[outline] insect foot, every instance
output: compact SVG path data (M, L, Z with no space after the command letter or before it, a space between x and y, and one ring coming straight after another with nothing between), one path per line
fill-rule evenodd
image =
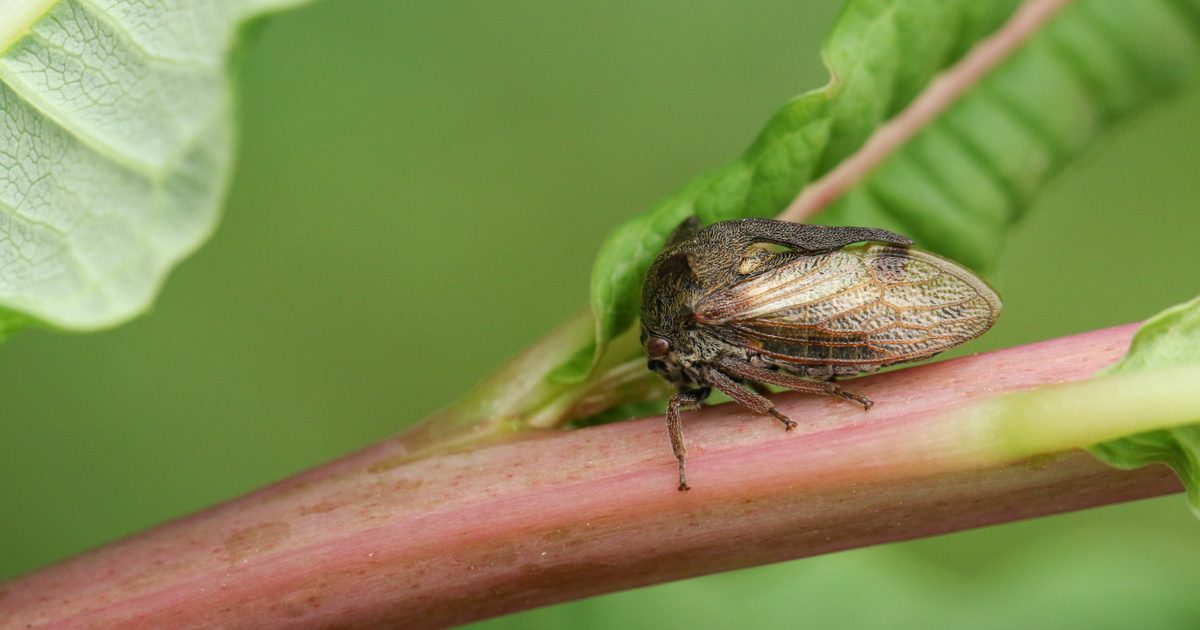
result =
M838 391L837 395L844 399L858 403L863 406L864 411L869 410L876 404L871 400L867 398L850 392L842 391Z
M685 469L685 457L681 455L677 457L679 468L679 482L678 491L687 491L691 489L686 480Z
M791 431L797 427L797 423L777 410L777 409L773 407L768 409L768 413L781 421L784 425L786 431Z

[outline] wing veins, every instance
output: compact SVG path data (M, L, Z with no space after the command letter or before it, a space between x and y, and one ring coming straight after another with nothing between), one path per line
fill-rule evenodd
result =
M829 266L831 257L827 256L820 261L819 266L794 279L784 282L776 282L775 286L760 293L746 297L731 298L726 296L734 295L737 288L744 291L747 286L753 286L754 281L764 281L764 274L735 283L724 291L707 296L700 302L698 310L736 313L756 303L760 303L765 306L782 301L836 280L854 272L850 270L831 272L815 283L805 285L800 282L822 271ZM733 318L716 319L708 317L699 320L705 323L716 323L720 321L739 321ZM704 303L715 300L716 304L704 308ZM857 283L832 295L863 284ZM723 299L712 299L720 295ZM871 282L868 278L864 282ZM809 304L814 302L803 302Z

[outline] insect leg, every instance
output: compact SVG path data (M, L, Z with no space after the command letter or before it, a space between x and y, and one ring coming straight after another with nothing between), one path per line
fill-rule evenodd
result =
M874 405L873 401L864 397L844 390L836 383L829 381L812 381L791 375L772 371L742 362L727 360L719 362L722 368L740 377L750 380L786 387L798 392L834 396L861 404L866 409L870 409Z
M678 461L679 473L679 490L690 490L686 481L685 468L686 448L682 431L680 408L684 405L702 405L704 400L711 394L711 387L703 387L677 392L668 400L667 419L667 427L671 442L673 451Z
M703 368L700 375L710 384L740 404L758 413L771 415L780 420L784 425L786 430L790 430L798 426L790 418L778 411L770 400L754 392L747 390L727 375L719 370L712 368Z
M750 381L746 384L753 390L757 393L762 396L768 396L773 393L767 386L763 384L756 381Z

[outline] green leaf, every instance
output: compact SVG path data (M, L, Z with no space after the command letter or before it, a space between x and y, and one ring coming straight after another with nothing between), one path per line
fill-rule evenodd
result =
M831 205L821 217L822 222L885 227L906 234L924 246L984 272L990 272L1002 251L1007 233L1050 180L1116 121L1157 99L1195 81L1200 64L1200 3L1193 0L1151 0L1143 2L1114 2L1110 0L1076 0L972 90L904 146L865 181Z
M229 180L233 154L232 97L227 60L237 45L242 24L267 11L300 4L303 0L144 1L122 0L0 0L0 311L7 313L0 328L7 330L20 321L36 320L67 329L92 329L114 325L147 309L170 268L212 233Z
M1152 431L1097 444L1090 449L1100 459L1113 466L1125 469L1134 468L1153 463L1164 463L1174 469L1187 486L1189 501L1195 510L1200 511L1200 417L1196 417L1196 424ZM1200 297L1190 302L1170 308L1145 322L1135 335L1129 351L1121 361L1104 370L1102 374L1118 374L1200 363Z
M1194 81L1200 57L1200 4L1195 0L1148 0L1144 2L1077 0L860 184L830 206L820 219L824 223L885 227L909 235L926 247L985 272L995 264L1009 229L1044 185L1103 131L1152 100ZM619 227L604 243L593 269L590 300L596 327L594 366L612 338L629 328L636 319L643 276L672 228L692 213L706 223L746 216L777 215L807 183L829 171L859 147L884 122L908 105L938 73L959 60L974 44L997 29L1020 3L1015 0L850 0L822 51L833 78L827 86L794 99L772 118L747 152L733 163L698 179L644 214ZM588 367L577 361L555 373L560 381L586 378Z

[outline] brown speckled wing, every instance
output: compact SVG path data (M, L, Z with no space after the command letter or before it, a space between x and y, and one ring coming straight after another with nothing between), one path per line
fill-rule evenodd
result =
M920 250L879 243L865 243L814 256L796 256L786 263L738 281L727 288L703 297L695 308L696 319L715 335L783 362L799 365L863 366L864 371L880 366L923 359L977 337L990 327L1000 312L1000 300L993 290L968 270L951 261Z

